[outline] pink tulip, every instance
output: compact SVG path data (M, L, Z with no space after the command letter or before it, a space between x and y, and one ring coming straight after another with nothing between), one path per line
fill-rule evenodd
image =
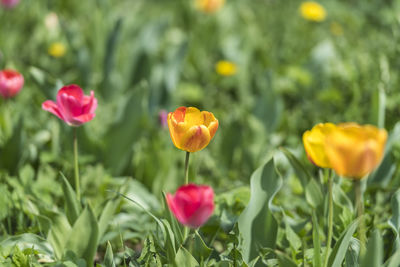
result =
M214 193L212 188L208 186L197 185L193 184L189 184L180 187L176 192L175 195L167 194L166 197L167 203L171 211L179 222L183 224L192 228L197 228L203 225L209 218L212 214L214 210Z
M62 87L57 94L56 102L49 100L45 101L42 105L42 109L43 109L52 113L58 117L66 123L71 126L79 126L87 122L92 120L95 116L95 111L97 107L97 100L94 96L94 92L92 90L89 96L84 95L83 90L79 86L75 85L70 85Z
M23 76L19 72L12 70L6 70L8 69L0 71L0 94L1 94L3 98L10 98L14 96L19 93L19 92L22 88L24 84L24 80Z
M8 8L12 8L18 4L20 0L1 0L0 2L3 7Z

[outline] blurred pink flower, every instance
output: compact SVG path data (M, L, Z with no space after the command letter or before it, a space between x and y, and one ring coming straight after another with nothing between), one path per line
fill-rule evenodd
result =
M19 92L22 88L24 84L24 79L22 75L18 72L13 70L7 69L0 71L0 94L1 94L3 98L10 98L14 96L19 93Z
M20 0L1 0L0 2L3 7L8 8L12 8L18 4Z
M158 116L159 121L160 125L164 128L168 127L167 116L168 118L168 112L165 110L163 109L159 111Z
M182 186L176 191L175 195L167 194L166 197L167 203L171 211L179 222L189 227L193 228L197 228L203 225L209 218L212 214L214 210L214 193L212 188L208 186L191 184L186 185Z
M58 117L66 123L71 126L79 126L87 122L92 120L95 116L95 111L97 107L97 100L94 96L94 92L92 90L89 96L84 95L83 90L78 86L73 84L73 85L64 86L59 90L57 94L57 98L56 102L50 100L44 101L41 108L52 113Z

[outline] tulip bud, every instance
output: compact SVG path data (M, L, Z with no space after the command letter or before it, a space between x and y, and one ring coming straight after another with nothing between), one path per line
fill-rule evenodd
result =
M189 184L180 187L174 195L168 194L166 196L167 203L169 208L178 221L182 224L189 227L193 228L197 228L201 226L209 219L212 214L214 210L214 193L212 188L208 186L198 185L193 184Z
M58 117L66 123L71 126L78 126L92 120L95 116L95 111L97 107L97 100L94 96L94 92L92 90L89 96L84 95L83 90L79 86L75 85L63 86L58 92L56 102L49 100L45 101L42 105L42 109L43 109L52 113Z
M189 152L195 152L201 150L206 147L214 136L218 128L218 121L211 112L205 111L200 112L197 108L191 107L178 107L175 111L168 114L168 125L172 141L177 148Z
M22 88L24 84L24 80L23 76L19 72L12 70L3 70L1 71L0 72L0 94L1 94L3 98L10 98L16 96Z

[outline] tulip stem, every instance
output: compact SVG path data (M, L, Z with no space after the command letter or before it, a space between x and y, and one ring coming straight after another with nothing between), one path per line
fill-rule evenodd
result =
M185 165L185 184L188 184L189 182L188 176L189 172L189 160L190 152L186 152Z
M79 173L78 154L78 143L77 132L77 128L73 128L74 136L74 160L75 178L75 189L77 196L78 201L80 201L80 184Z
M359 179L354 179L355 195L356 200L357 216L359 219L359 226L358 231L360 243L360 257L363 257L365 250L366 233L365 229L364 220L363 216L364 212L363 195L361 187L361 180Z
M329 169L328 174L328 224L328 231L326 247L325 255L324 260L324 267L327 267L331 246L332 237L333 229L333 180L333 176L331 171Z

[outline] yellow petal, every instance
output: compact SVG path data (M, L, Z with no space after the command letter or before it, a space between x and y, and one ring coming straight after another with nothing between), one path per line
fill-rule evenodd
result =
M208 129L208 128L203 125L198 125L200 126L194 126L189 129L182 137L179 141L180 141L180 149L190 152L195 152L201 150L207 146L211 139L210 133Z
M370 125L361 126L354 123L339 124L334 131L331 131L327 137L326 152L333 169L340 175L356 179L361 179L372 171L378 166L382 159L387 138L387 132L383 129L379 129L374 126Z
M316 165L323 168L331 168L331 165L325 151L325 142L327 134L335 128L335 125L331 123L320 123L313 127L310 131L306 131L303 135L303 142L307 155L312 162Z

